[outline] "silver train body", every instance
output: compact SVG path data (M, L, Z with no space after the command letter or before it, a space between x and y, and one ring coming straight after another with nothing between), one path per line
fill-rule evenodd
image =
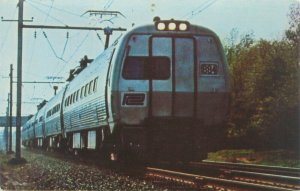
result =
M71 81L24 125L22 133L23 143L27 145L41 146L51 148L65 148L75 150L99 150L104 147L109 148L110 152L137 150L136 153L170 153L187 151L192 157L197 153L205 153L214 142L214 138L224 130L224 125L228 108L229 84L227 64L220 41L215 33L206 28L179 21L169 20L171 21L160 21L155 24L136 28L119 38ZM174 23L176 27L168 30L169 23ZM183 23L187 26L179 26Z

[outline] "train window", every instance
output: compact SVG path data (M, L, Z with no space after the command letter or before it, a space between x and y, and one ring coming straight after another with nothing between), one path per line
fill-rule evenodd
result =
M73 93L73 98L72 103L75 103L76 97L76 92Z
M94 92L96 92L97 88L97 84L98 78L97 76L94 80L93 91Z
M87 96L88 90L88 88L89 84L87 84L86 83L85 88L84 96Z
M151 75L152 79L163 80L169 79L170 77L170 62L169 58L165 57L155 57L151 59L152 70Z
M47 118L51 116L51 111L50 109L47 113Z
M68 104L68 98L67 96L65 103L66 101L65 105L67 108Z
M81 89L80 98L82 98L84 94L84 87L85 87L84 85Z
M91 94L92 90L93 81L94 80L90 81L89 85L89 89L88 94Z
M146 57L127 57L124 64L123 73L122 73L124 78L127 79L137 79L135 80L142 79L147 79L149 75L148 76L148 71L147 66L148 66Z
M76 95L76 103L78 101L79 93L80 90L77 90Z
M73 98L73 94L71 94L70 97L69 101L69 105L73 104L72 103Z
M130 56L125 59L125 61L122 75L125 79L140 80L151 79L160 80L164 80L169 78L170 76L170 59L167 57L138 57Z

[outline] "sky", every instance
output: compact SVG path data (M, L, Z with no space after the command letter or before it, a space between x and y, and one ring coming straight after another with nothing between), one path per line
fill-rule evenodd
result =
M130 30L134 27L152 23L154 16L158 16L162 19L173 19L187 20L191 23L204 26L213 30L218 34L222 42L226 42L232 30L236 29L241 34L253 33L256 40L262 39L275 40L281 39L288 26L288 14L290 5L300 0L25 0L24 5L24 20L33 18L33 22L27 22L23 24L42 25L101 27L122 27ZM102 31L64 30L30 29L24 29L23 38L23 62L22 81L64 81L68 76L69 70L78 65L81 58L86 55L90 58L94 58L103 51L105 37ZM17 57L17 22L0 22L0 102L0 116L6 115L7 100L9 89L9 73L10 63L14 66L13 76L16 77ZM59 91L65 84L22 84L22 115L25 116L36 112L36 105L44 99L49 100L54 94L53 86L58 85ZM4 19L18 19L17 0L0 0L0 16ZM123 14L116 17L100 16L92 16L83 13L89 10L96 10L119 11ZM13 100L15 105L16 95L16 84L13 85ZM112 36L112 40L120 35L120 32L115 31ZM14 116L17 108L13 107Z

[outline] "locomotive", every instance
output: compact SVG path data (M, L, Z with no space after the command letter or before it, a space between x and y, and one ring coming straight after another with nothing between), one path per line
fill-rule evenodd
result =
M156 19L154 24L138 27L121 36L108 48L86 66L79 68L76 76L38 111L22 128L22 143L26 146L70 150L76 153L83 151L103 152L112 159L118 159L130 154L144 158L162 158L180 160L192 160L204 158L217 142L216 140L224 131L226 116L228 111L229 87L228 67L222 46L218 37L213 31L204 27L193 25L186 21Z

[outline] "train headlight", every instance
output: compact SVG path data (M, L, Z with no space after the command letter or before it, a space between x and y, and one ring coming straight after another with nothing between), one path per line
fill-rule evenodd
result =
M160 30L165 30L166 26L165 23L158 23L157 25L157 29Z
M156 30L163 31L188 31L190 26L190 23L186 21L183 21L171 19L172 20L156 20L155 23Z
M186 23L180 23L179 26L179 30L182 31L186 31L188 27Z
M175 30L176 28L176 24L172 22L168 24L168 29L171 30Z

